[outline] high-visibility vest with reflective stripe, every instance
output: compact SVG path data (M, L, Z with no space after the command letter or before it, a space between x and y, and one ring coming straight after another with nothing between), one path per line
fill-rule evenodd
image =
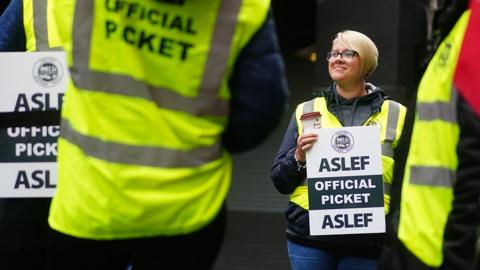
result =
M62 111L62 127L58 149L59 172L57 190L51 206L49 221L51 227L68 235L91 239L115 239L186 234L200 229L210 223L220 210L230 185L232 165L228 153L221 148L221 136L226 126L229 107L230 91L227 84L236 58L242 49L265 22L269 5L269 0L187 1L182 4L144 1L51 0L53 14L58 22L58 32L69 63L71 76Z
M26 51L38 51L59 50L60 42L53 18L49 9L52 5L49 5L49 0L23 0L23 19L26 42Z
M373 125L378 125L380 128L382 155L383 183L384 183L384 200L385 212L388 214L390 202L390 191L393 178L394 161L393 157L395 149L401 136L404 124L406 113L406 108L401 104L391 100L385 100L383 103L379 112L373 115L363 124L364 126ZM326 101L324 97L320 97L300 104L296 109L296 115L298 131L299 136L303 133L303 127L300 118L302 114L314 111L321 112L321 124L322 128L340 128L342 125L335 115L328 111ZM298 186L290 196L290 201L298 205L307 210L309 209L307 188L306 183Z
M453 199L453 192L452 187L455 181L458 162L456 151L459 135L456 112L456 91L451 87L456 64L470 12L465 12L439 47L427 68L418 88L417 108L408 158L406 164L400 209L401 208L398 232L398 237L410 252L427 265L434 267L440 266L443 260L442 248L443 244L444 230Z

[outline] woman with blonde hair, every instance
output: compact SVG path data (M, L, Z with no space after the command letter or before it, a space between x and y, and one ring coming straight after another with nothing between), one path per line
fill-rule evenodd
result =
M317 112L321 113L320 128L337 128L355 126L379 125L381 134L385 210L388 212L389 201L388 186L391 185L394 165L393 154L402 133L406 111L404 106L389 99L383 90L367 82L367 78L373 73L377 66L378 58L378 49L369 37L359 32L348 30L337 33L332 43L331 51L327 53L328 71L333 82L331 86L320 93L318 97L299 104L293 115L271 170L271 176L276 189L283 194L290 194L290 201L286 209L288 249L292 270L311 270L376 269L384 237L384 233L370 234L328 235L316 236L310 235L308 195L306 183L306 153L318 139L317 133L303 133L300 117L306 113Z

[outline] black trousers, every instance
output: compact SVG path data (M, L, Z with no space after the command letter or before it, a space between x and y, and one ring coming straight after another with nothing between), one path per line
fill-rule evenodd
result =
M226 210L224 206L219 214L211 224L201 230L188 235L169 237L158 237L123 240L88 240L71 237L53 230L50 231L49 236L47 254L48 267L53 270L77 269L102 270L126 270L128 266L133 264L133 270L187 269L211 269L220 250L225 232L226 226Z
M50 198L13 198L4 199L0 199L0 269L13 270L47 270L45 260L47 245L47 238L49 227L47 221L50 203Z

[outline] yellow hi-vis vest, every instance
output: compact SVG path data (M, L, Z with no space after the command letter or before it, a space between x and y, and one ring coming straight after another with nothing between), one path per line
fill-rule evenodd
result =
M62 123L58 149L58 186L50 208L49 224L53 229L75 237L91 239L122 239L153 236L164 236L188 234L202 228L210 223L220 210L230 186L232 167L231 157L221 146L221 137L228 119L230 93L228 82L236 58L244 47L265 22L270 4L268 0L241 0L178 1L172 4L166 1L80 0L50 0L62 46L66 50L71 76L62 111Z
M33 51L40 51L59 50L60 42L51 11L52 5L49 5L50 0L22 0L23 8L23 19L26 42L26 51L30 52Z
M384 200L385 212L388 214L390 202L390 192L393 179L394 159L394 151L402 134L406 113L406 108L401 104L391 100L385 100L383 103L379 112L373 115L362 125L366 126L371 125L376 125L380 126L382 157L383 181L384 185ZM328 110L326 101L324 97L319 97L301 104L296 107L296 117L299 137L303 131L303 126L300 118L302 114L315 111L321 113L321 128L339 128L343 126L336 117ZM307 210L309 209L307 182L302 183L304 184L298 186L290 196L290 201L298 205Z
M432 267L437 267L441 265L443 260L442 248L443 244L444 230L453 199L453 192L452 187L455 181L458 162L456 151L459 135L456 111L456 92L452 87L453 76L470 12L466 11L462 16L440 46L428 66L419 86L417 98L416 113L409 153L407 160L402 191L398 236L408 250L424 263Z

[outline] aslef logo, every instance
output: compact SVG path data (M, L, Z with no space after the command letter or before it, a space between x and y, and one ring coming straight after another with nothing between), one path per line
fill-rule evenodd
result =
M353 148L354 144L354 140L353 136L347 131L341 130L334 133L331 139L331 143L332 147L336 152L341 153L346 153L350 151Z
M56 59L52 57L44 57L36 62L33 68L33 78L40 86L45 87L53 87L57 85L61 80L63 76L64 72L63 71L63 67L60 62Z

